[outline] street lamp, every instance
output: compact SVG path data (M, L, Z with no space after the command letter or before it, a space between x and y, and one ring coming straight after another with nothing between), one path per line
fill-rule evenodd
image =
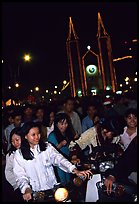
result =
M29 54L25 54L24 56L24 60L27 62L31 60L31 58Z
M67 81L65 80L64 79L63 84L66 85Z
M16 82L15 87L18 88L19 86L18 82L17 84Z
M35 91L39 91L39 87L35 87Z

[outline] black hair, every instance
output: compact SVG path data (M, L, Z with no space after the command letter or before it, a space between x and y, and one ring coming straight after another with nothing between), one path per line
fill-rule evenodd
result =
M16 150L17 149L13 146L12 141L12 136L15 134L21 137L21 141L22 139L22 133L21 129L23 129L21 127L17 127L13 129L10 134L10 142L11 146L9 150L8 151L10 157L11 153L15 152Z
M102 128L112 132L113 134L113 136L117 136L121 134L122 130L122 128L120 126L118 119L113 118L107 119L103 118L101 119L100 120L100 124Z
M65 113L58 113L55 115L54 126L54 132L56 136L56 138L59 144L63 139L63 136L57 126L58 122L62 121L64 122L66 120L68 124L68 126L65 133L66 139L69 144L72 139L73 141L74 136L74 132L70 117Z
M31 128L37 127L38 128L40 133L41 133L41 127L39 123L30 121L28 122L26 122L22 127L22 134L23 140L21 144L21 151L24 159L29 160L35 159L34 158L34 156L31 150L30 151L30 146L27 140L26 138L25 140L25 136L27 135ZM40 137L39 143L40 151L45 151L47 146L47 144L43 142L42 138Z
M48 128L49 127L50 119L50 115L53 111L54 115L54 118L56 114L56 110L53 108L49 107L48 109L47 107L46 116L45 124Z
M75 102L75 98L71 96L67 96L69 97L65 98L64 103L67 103L69 100Z
M131 114L135 115L137 118L137 110L134 108L130 108L126 110L125 115L126 118Z
M15 110L12 114L11 112L11 116L14 120L16 116L22 116L22 112L19 110Z

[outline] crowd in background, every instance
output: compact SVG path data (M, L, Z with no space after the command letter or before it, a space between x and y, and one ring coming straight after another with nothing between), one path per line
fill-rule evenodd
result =
M133 176L130 174L136 172L136 142L135 140L137 135L137 103L136 98L132 92L131 94L117 95L109 98L98 96L99 95L79 98L69 96L62 101L55 101L46 104L42 103L33 105L31 104L26 104L23 106L8 106L2 110L2 155L5 160L6 156L6 162L8 161L7 156L20 147L22 142L22 129L31 122L35 123L40 129L41 139L45 144L49 143L68 160L74 165L76 165L87 158L92 155L94 160L99 159L100 155L104 157L110 153L117 153L118 157L122 158L123 152L129 151L128 155L128 159L131 159L132 167L128 170L124 168L122 174L120 171L120 177L129 176ZM67 172L58 167L57 166L54 170L58 182L67 183L71 180L71 172L67 171ZM109 172L106 173L107 179L105 182L107 186L107 190L111 188L112 184L119 175L119 170L123 167L116 167L115 171L110 173L112 177L109 177ZM15 183L10 183L7 176L8 174L6 166L5 171L6 178L16 191L17 187ZM123 160L117 163L122 163L126 166L127 165L126 156ZM135 183L137 182L135 176L131 177ZM135 143L131 149L130 145L135 141ZM14 139L13 135L17 135ZM135 151L133 153L133 147ZM75 149L77 151L71 151ZM20 144L18 148L18 143ZM128 147L130 147L130 152Z

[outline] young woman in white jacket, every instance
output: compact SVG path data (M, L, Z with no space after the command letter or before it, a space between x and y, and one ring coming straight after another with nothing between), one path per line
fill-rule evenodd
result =
M32 122L28 122L23 125L22 130L23 140L21 146L21 148L16 151L14 158L14 173L16 177L17 184L21 191L24 200L28 201L32 199L32 192L36 192L46 190L53 188L56 183L57 185L57 180L55 175L53 166L57 166L61 168L63 171L75 174L78 176L82 176L87 177L89 178L90 174L92 174L90 170L82 171L77 170L76 166L71 164L66 158L55 149L52 145L48 143L44 143L41 139L41 134L40 129L37 123Z
M6 160L5 173L5 177L8 182L13 188L13 192L11 192L11 194L13 193L12 199L14 199L14 201L24 201L21 198L21 194L16 182L16 180L13 170L13 163L15 152L16 150L20 148L21 144L21 127L16 127L18 128L15 128L11 131L10 136L10 140L11 146L6 156Z

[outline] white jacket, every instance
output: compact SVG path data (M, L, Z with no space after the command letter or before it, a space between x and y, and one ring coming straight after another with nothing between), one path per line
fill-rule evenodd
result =
M9 152L6 156L6 160L5 173L5 177L8 182L13 186L14 190L15 190L19 187L17 185L15 176L13 170L13 164L14 156L15 152L12 153L12 155L11 153L9 157Z
M14 169L13 169L16 176L16 178L17 184L23 194L24 194L27 187L32 188L33 191L38 191L50 189L54 187L54 186L57 182L53 167L52 165L60 167L63 171L70 173L72 173L72 169L76 168L75 165L73 165L55 149L52 145L48 143L47 149L44 151L40 152L39 145L36 145L34 149L35 150L31 149L31 151L33 151L35 159L31 160L25 160L22 155L21 150L19 149L15 152L14 163Z

